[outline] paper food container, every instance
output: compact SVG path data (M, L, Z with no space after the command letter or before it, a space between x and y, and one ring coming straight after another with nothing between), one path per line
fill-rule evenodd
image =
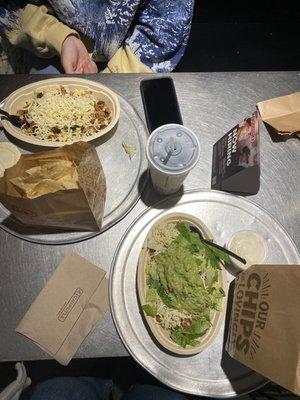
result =
M141 251L138 262L137 275L137 289L140 303L141 313L152 334L162 347L163 346L166 350L179 355L193 355L201 352L207 348L214 340L218 334L226 311L227 292L226 273L223 267L221 269L219 275L219 282L226 295L223 299L220 311L214 311L211 319L212 325L205 335L201 337L201 343L197 346L189 346L183 348L172 340L168 331L162 328L159 324L155 322L155 319L146 315L143 310L142 307L145 303L147 289L146 276L146 266L147 244L147 240L153 229L153 228L166 221L175 222L179 221L187 223L190 226L196 227L202 234L205 239L212 240L212 235L206 226L198 219L190 215L182 213L171 213L162 218L153 225L146 238Z
M76 89L91 90L96 100L104 101L112 113L112 119L107 127L96 132L92 135L84 138L79 138L78 141L84 141L88 142L98 138L112 131L113 128L117 125L120 114L120 107L117 95L107 87L97 82L81 78L67 77L62 77L60 78L53 78L39 81L22 87L13 92L6 98L2 107L3 110L11 114L15 115L17 111L22 108L25 102L31 98L35 92L47 89L52 86L58 86L62 85L72 90ZM74 143L70 141L66 142L56 142L38 139L33 136L29 136L22 132L20 128L16 127L5 119L2 119L3 126L8 133L21 141L36 145L48 147L61 147L67 144Z

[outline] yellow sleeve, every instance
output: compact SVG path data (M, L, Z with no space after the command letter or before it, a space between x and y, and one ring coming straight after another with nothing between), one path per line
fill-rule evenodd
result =
M19 11L20 22L17 29L8 32L7 37L10 43L17 46L22 47L31 51L39 56L46 57L51 57L56 54L60 54L63 42L67 36L72 35L79 37L78 33L74 30L65 25L52 15L48 14L48 10L46 6L37 6L29 4Z
M154 73L151 69L140 61L134 54L128 46L123 46L125 47L120 47L114 55L109 61L106 68L104 69L103 73Z

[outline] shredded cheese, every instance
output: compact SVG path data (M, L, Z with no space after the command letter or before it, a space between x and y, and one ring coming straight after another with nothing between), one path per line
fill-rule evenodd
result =
M62 86L53 86L46 90L34 94L33 98L26 102L23 108L18 112L23 122L22 129L25 134L35 136L37 139L64 142L68 142L78 140L83 137L89 136L99 131L108 125L111 120L111 113L106 106L104 102L99 102L93 97L93 93L88 90L82 90L76 89L71 91Z

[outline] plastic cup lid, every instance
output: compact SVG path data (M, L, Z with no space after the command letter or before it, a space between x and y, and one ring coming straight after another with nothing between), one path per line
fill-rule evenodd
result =
M156 129L151 135L148 140L147 147L147 156L149 161L159 169L173 173L183 172L192 168L198 160L199 156L199 143L197 138L194 133L184 126L175 124L167 124L169 125L164 125Z

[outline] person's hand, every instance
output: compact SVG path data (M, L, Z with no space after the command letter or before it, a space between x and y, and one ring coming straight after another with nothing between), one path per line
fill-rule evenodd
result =
M97 65L90 58L86 48L82 41L75 36L71 35L64 40L62 47L61 56L61 63L66 73L80 73L78 74L87 73L97 73L98 71Z

